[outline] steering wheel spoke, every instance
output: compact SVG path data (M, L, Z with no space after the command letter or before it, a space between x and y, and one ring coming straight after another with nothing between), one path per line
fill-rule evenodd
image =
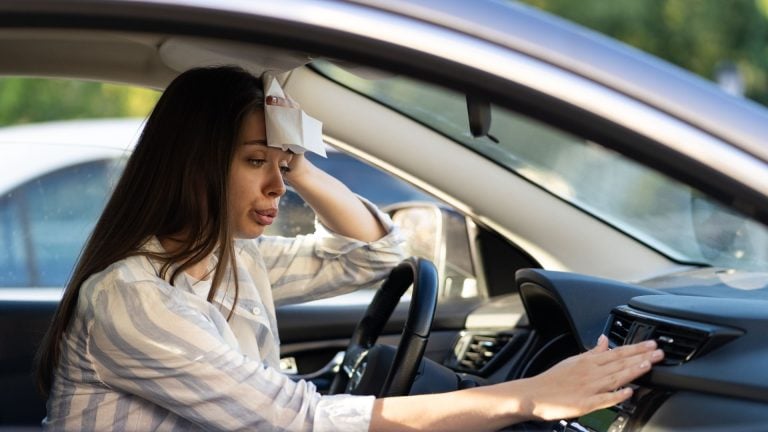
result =
M330 394L344 393L365 394L373 394L380 397L402 395L408 394L423 356L437 305L438 283L437 271L431 261L413 257L403 261L391 271L389 276L378 291L352 335L341 366L331 385ZM380 349L375 344L401 297L412 284L413 292L408 314L397 350ZM388 365L386 374L382 373L383 365Z

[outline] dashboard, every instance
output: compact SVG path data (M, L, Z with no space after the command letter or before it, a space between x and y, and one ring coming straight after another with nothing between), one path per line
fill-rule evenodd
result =
M621 404L574 419L566 419L556 422L532 422L511 427L511 431L575 431L584 432L665 431L768 431L768 337L768 301L754 295L749 298L723 298L716 295L726 289L706 277L698 277L703 295L689 295L697 288L690 283L672 288L666 283L630 284L577 274L524 268L516 273L517 293L497 299L472 314L467 322L484 322L483 315L496 314L505 309L514 324L506 329L470 328L460 336L447 366L490 383L537 375L563 359L591 348L600 334L606 334L612 347L654 338L665 353L665 359L649 373L632 384L635 390L633 397Z

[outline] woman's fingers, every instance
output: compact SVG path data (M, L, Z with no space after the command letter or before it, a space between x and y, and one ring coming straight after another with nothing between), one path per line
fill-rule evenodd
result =
M594 382L596 392L607 392L614 391L628 384L649 371L650 371L652 363L648 360L644 359L642 360L633 362L628 364L628 366L622 369L611 372L607 372Z
M654 341L650 341L609 349L607 337L602 336L595 347L588 352L566 359L540 375L533 378L537 383L532 398L534 402L534 415L543 419L568 418L620 403L631 396L632 390L624 386L651 370L652 365L663 359L663 354Z
M656 342L652 340L649 340L638 343L619 347L609 350L603 350L599 340L597 346L590 351L597 365L602 365L614 362L621 359L652 352L657 348Z
M590 349L591 352L596 353L604 352L609 350L609 341L607 337L603 334L601 334L598 338L598 340L596 345L591 351Z
M623 389L611 392L600 393L588 399L587 403L586 412L589 412L604 408L610 407L620 403L630 398L634 391L630 388L621 388Z
M600 337L597 346L589 352L591 360L595 362L599 376L594 383L596 392L613 391L624 386L649 371L652 365L662 360L664 356L663 350L657 349L655 341L646 341L631 345L619 347L612 350L604 350L604 337Z
M662 360L664 355L663 351L659 349L649 351L645 351L628 357L622 356L615 357L613 360L599 365L600 370L606 375L614 373L619 371L639 368L642 369L648 369L653 364Z
M267 105L271 105L284 107L291 108L299 108L299 104L289 98L285 98L274 96L268 96L264 99Z

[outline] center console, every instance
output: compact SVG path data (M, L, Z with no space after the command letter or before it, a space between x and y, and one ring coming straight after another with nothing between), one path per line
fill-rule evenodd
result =
M554 428L552 432L615 432L638 431L665 399L669 396L669 392L632 385L634 392L632 397L623 403L608 408L595 411L572 420L563 420Z

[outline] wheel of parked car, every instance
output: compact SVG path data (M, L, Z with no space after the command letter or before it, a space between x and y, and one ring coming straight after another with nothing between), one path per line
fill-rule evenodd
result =
M355 330L346 351L344 360L331 386L330 393L372 394L380 397L405 395L409 392L422 359L429 335L437 304L438 284L438 276L436 268L430 261L420 258L408 258L394 268L375 296ZM377 340L401 298L412 284L412 295L408 314L397 349L386 345L376 345Z

